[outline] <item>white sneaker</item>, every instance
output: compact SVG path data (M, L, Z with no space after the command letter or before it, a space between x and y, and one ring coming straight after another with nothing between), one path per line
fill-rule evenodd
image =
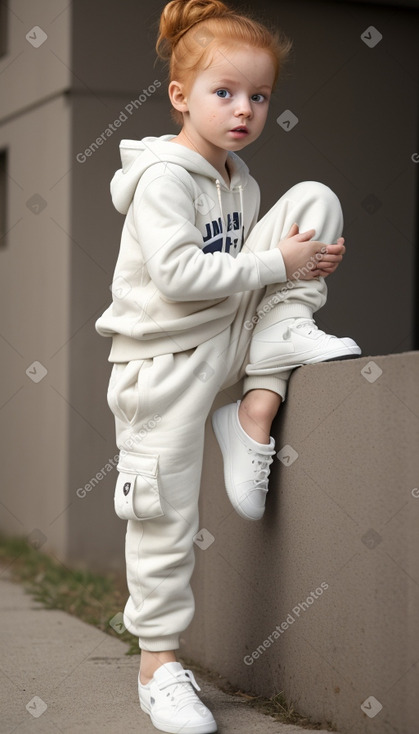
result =
M171 662L162 665L156 670L152 679L147 685L143 685L138 678L139 697L141 709L150 716L152 724L159 730L173 734L209 734L217 731L217 725L213 716L209 710L201 701L193 689L200 690L192 671L184 669L179 662Z
M354 358L361 355L361 350L354 340L347 337L341 338L327 334L318 328L313 319L301 318L292 318L274 324L255 334L252 339L250 348L249 359L251 364L257 364L268 372L278 372L295 368L307 364L350 358Z
M238 413L240 401L235 404L229 404L215 411L212 417L212 425L224 459L224 477L227 494L234 508L242 518L253 520L259 520L264 514L270 467L275 449L275 440L270 436L270 444L261 444L253 440L244 430L239 422Z

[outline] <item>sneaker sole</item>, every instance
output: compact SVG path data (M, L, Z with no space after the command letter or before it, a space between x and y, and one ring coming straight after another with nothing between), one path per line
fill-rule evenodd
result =
M263 515L257 517L251 516L245 513L238 501L234 489L231 489L230 482L230 477L227 473L228 455L228 448L223 439L223 427L221 426L222 420L220 420L220 416L214 413L212 417L212 426L222 454L224 462L224 479L225 487L229 500L237 514L244 519L254 521L261 519ZM232 481L231 484L233 486Z
M347 350L337 350L333 351L330 355L325 358L320 356L309 359L300 364L302 367L305 364L312 364L333 361L337 361L356 358L361 356L361 349L352 351L348 352Z
M330 356L325 357L320 355L312 358L301 361L282 365L278 367L277 363L278 359L277 357L264 361L263 360L258 363L258 367L263 369L270 370L270 373L276 373L280 374L282 372L298 368L310 364L315 364L336 361L342 361L348 359L355 359L361 357L362 353L360 349L349 353L346 349L341 351L337 350L331 352Z
M217 732L218 728L216 724L210 726L205 724L201 725L197 725L189 728L185 725L177 724L166 724L165 722L161 722L153 716L150 710L140 698L140 707L144 713L146 713L150 718L151 722L156 729L167 733L168 734L178 734L181 732L187 734L213 734Z

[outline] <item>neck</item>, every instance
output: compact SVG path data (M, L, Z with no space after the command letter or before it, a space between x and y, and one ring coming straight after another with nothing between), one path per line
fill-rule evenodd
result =
M170 141L172 142L180 144L200 154L219 172L221 177L229 184L230 182L230 175L227 166L227 160L228 152L224 150L211 145L211 144L204 140L195 140L193 135L188 132L183 127L179 134Z

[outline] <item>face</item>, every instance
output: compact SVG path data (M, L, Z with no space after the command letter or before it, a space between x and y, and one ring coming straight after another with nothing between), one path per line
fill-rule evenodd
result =
M185 90L181 85L175 88L176 82L171 83L169 90L173 105L183 113L184 123L182 131L191 141L196 149L211 160L211 151L215 157L218 151L238 151L257 139L263 130L266 121L275 72L273 61L267 51L251 47L242 47L235 49L221 47L215 50L208 68L198 72L189 90ZM178 97L173 93L179 91Z

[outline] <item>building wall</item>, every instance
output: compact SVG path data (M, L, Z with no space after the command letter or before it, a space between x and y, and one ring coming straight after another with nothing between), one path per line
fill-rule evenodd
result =
M200 502L200 528L195 541L196 566L192 583L197 605L194 621L183 636L182 653L229 680L235 688L270 697L282 691L295 709L317 721L332 722L342 734L412 734L418 729L419 637L416 624L419 611L419 540L417 530L419 518L418 459L419 429L419 356L417 352L302 367L292 375L288 400L280 410L273 427L277 453L272 468L265 517L259 522L245 521L235 513L224 490L220 453L208 420L204 464L204 479ZM231 388L217 397L216 408L241 396L239 391Z
M66 552L67 523L58 528L55 518L63 512L67 503L67 488L69 421L69 408L66 399L68 388L68 364L62 349L69 336L69 274L70 258L69 183L67 179L60 180L62 170L68 170L70 117L67 101L61 96L0 128L0 145L7 143L10 181L9 192L9 214L11 226L7 235L7 245L0 253L1 379L0 383L1 467L1 528L11 533L27 534L42 527L42 537L62 553Z
M369 3L285 1L263 3L263 14L286 32L294 42L293 53L273 97L268 125L258 142L242 152L256 178L262 183L263 210L273 204L280 192L300 180L322 180L338 194L343 206L347 252L344 265L329 281L329 302L318 315L318 322L329 333L349 334L359 342L366 354L395 353L413 348L415 256L418 163L411 159L417 150L418 88L418 53L417 35L418 11L400 7L378 7ZM288 133L277 124L277 118L288 109L300 120ZM360 38L371 25L382 38L372 49Z
M64 0L39 0L29 3L25 0L12 0L8 5L4 15L6 44L6 54L0 60L0 97L2 101L1 118L2 125L10 115L23 115L33 106L38 106L50 97L61 94L69 87L71 79L71 25L72 21L71 6Z

